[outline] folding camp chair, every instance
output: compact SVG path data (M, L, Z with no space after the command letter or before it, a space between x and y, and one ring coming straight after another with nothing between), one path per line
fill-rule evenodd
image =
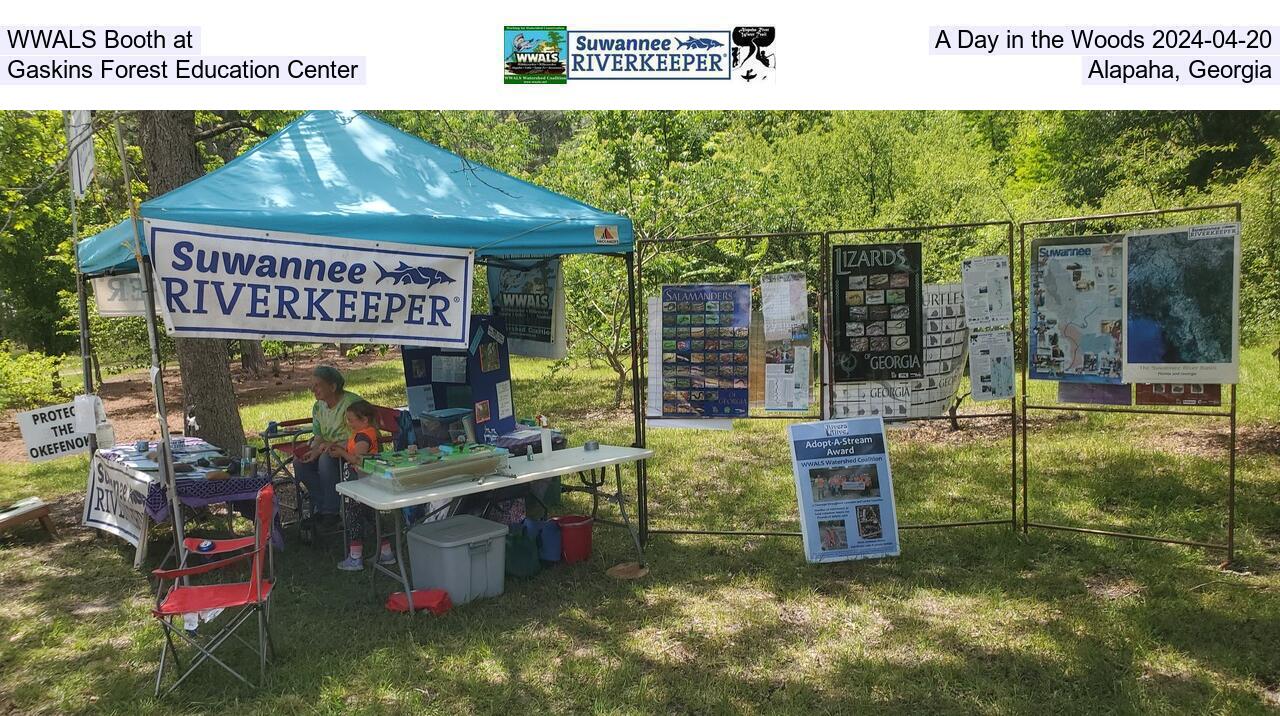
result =
M268 628L270 599L274 582L274 568L270 540L275 504L274 488L268 484L260 490L256 499L255 532L250 550L219 560L195 566L154 570L152 574L158 578L157 603L152 612L164 629L165 642L162 648L155 684L155 695L160 696L168 655L172 658L178 669L183 669L174 639L175 635L197 652L189 667L163 693L167 694L179 685L205 661L209 659L251 687L255 685L213 653L232 636L248 647L254 648L235 631L251 618L256 617L258 630L259 686L265 683L267 658L276 652ZM237 610L215 635L203 640L186 629L185 616L215 610ZM194 585L182 583L190 577L215 572L243 562L250 563L249 580L242 582ZM223 540L224 546L231 552L230 544L239 540Z
M294 513L294 520L282 521L286 526L302 520L306 508L305 488L298 480L293 466L295 461L301 458L310 449L311 427L312 421L310 417L285 421L275 424L274 430L265 430L260 434L264 442L263 452L269 475L275 485L291 485L293 489L293 501L288 501L281 497L281 504Z

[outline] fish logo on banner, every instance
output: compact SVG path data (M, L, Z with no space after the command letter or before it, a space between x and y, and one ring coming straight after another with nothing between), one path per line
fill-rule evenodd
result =
M412 245L153 220L146 220L146 230L164 312L172 335L183 337L266 338L311 342L371 342L459 349L468 345L473 250Z

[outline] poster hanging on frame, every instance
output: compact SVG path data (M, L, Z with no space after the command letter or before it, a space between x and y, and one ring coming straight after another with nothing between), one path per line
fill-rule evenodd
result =
M1031 244L1032 264L1030 268L1030 334L1028 338L1028 375L1030 379L1116 384L1121 383L1124 264L1121 235L1092 235L1087 236L1034 239Z
M895 556L900 553L892 477L882 417L873 417L794 424L788 427L805 554L808 562L827 562Z
M666 285L661 288L661 337L662 416L721 418L747 417L749 404L749 333L751 309L750 284L699 284L695 285Z
M1126 274L1123 293L1124 345L1123 377L1126 383L1236 383L1238 379L1240 253L1240 223L1224 223L1133 231L1124 236L1124 263Z
M925 350L925 377L910 381L910 401L909 416L913 418L942 416L948 412L964 373L968 344L963 291L959 284L928 284L924 286L923 297L925 320L924 340Z
M1003 255L963 259L962 264L962 281L965 303L965 315L968 328L975 329L1006 327L1013 321L1013 315L1009 258Z
M491 312L505 320L512 354L555 359L564 358L566 351L565 294L563 287L561 260L557 257L531 258L514 257L487 265L487 281Z
M1170 383L1144 384L1140 383L1135 386L1136 404L1148 406L1168 405L1173 406L1220 406L1222 402L1221 384L1183 383Z
M979 402L1007 399L1014 396L1014 346L1011 332L1007 330L995 330L991 331L975 331L969 335L969 359L972 400Z
M924 377L921 263L921 243L912 242L874 245L842 245L832 247L832 293L834 307L831 320L833 378L837 383L867 381L904 380Z

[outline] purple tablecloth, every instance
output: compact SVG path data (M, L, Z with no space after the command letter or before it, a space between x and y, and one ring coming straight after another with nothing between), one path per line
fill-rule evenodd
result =
M248 501L248 505L233 505L247 517L252 517L254 510L253 501L261 488L271 481L265 477L234 477L224 480L180 479L176 482L179 501L187 507L202 507L214 504L243 502ZM160 522L169 520L170 505L166 487L158 482L153 482L148 489L148 495L145 502L147 514L155 521Z

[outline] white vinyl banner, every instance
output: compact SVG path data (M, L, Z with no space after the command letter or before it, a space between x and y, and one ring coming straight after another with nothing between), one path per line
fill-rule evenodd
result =
M146 306L141 275L131 274L98 278L92 280L93 293L98 314L103 317L126 317L135 316L140 317L146 315Z
M146 235L159 285L161 303L173 335L181 337L266 338L308 342L370 342L454 348L468 346L473 258L471 249L446 248L153 220L145 221Z
M138 547L145 538L148 522L145 506L145 502L150 484L142 475L121 464L96 456L92 459L84 507L83 524L115 535Z

